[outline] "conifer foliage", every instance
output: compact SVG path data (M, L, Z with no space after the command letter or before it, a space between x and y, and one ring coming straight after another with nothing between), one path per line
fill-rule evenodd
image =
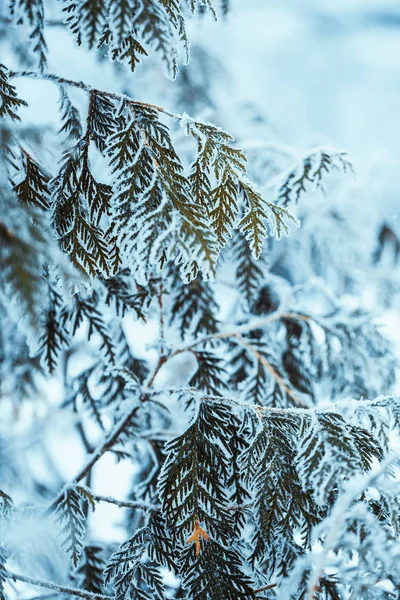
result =
M0 64L0 254L2 263L0 351L1 395L15 413L39 420L39 435L19 445L19 434L0 442L0 599L24 596L24 586L50 588L52 594L95 600L262 600L331 600L395 598L400 585L398 454L392 450L394 433L400 428L400 401L393 393L397 364L390 344L369 314L332 298L327 285L296 284L296 265L273 265L274 251L299 223L292 212L314 188L328 188L336 171L345 177L352 168L344 152L320 147L267 183L267 195L246 174L247 158L230 133L207 121L135 98L125 86L109 91L48 71L47 28L58 27L103 61L120 62L133 71L142 60L144 69L156 69L147 54L158 55L172 77L177 77L180 48L189 60L187 18L218 18L230 12L230 1L129 0L49 1L11 0L0 15L17 33L21 50L12 68ZM16 85L20 78L59 88L59 122L50 130L29 123L25 111L30 101L19 97ZM75 474L66 477L49 454L47 436L61 413L64 426L85 452L80 464L71 451ZM104 505L118 512L119 544L98 523L109 517ZM126 498L113 494L113 477L125 477ZM31 446L44 462L46 476L31 466ZM111 457L129 468L114 474ZM57 160L47 160L47 143ZM51 391L52 401L40 403Z

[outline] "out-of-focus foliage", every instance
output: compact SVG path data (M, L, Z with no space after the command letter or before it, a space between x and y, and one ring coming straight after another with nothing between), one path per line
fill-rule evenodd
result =
M283 144L244 139L247 126L267 137L268 123L255 107L240 107L233 118L234 103L213 94L215 80L230 80L205 40L193 45L193 64L178 72L179 48L188 59L191 24L231 16L229 1L129 0L70 2L13 0L1 7L0 22L5 65L0 66L1 207L0 400L13 431L0 427L0 597L23 597L27 587L45 586L53 593L96 600L232 599L333 600L394 598L400 586L399 492L395 446L400 423L400 404L396 392L396 355L376 317L364 307L375 281L385 281L385 297L376 302L376 312L396 300L396 274L385 275L385 265L396 271L400 246L395 227L378 218L378 234L365 249L357 238L357 213L348 220L345 200L353 202L353 168L347 153L324 143L298 154ZM92 66L92 76L83 80L79 66L57 58L63 45ZM159 58L175 81L172 90L160 79ZM165 107L153 102L165 84ZM35 92L50 112L47 116L35 104ZM106 528L115 513L118 526ZM241 137L237 143L225 128Z

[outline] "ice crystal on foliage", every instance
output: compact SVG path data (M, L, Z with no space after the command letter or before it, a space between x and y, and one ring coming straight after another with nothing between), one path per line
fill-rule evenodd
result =
M325 175L334 170L343 172L352 171L352 166L347 157L347 153L343 151L339 151L329 148L317 148L302 159L300 164L283 176L280 176L281 182L278 187L278 198L277 203L287 207L288 205L298 203L302 195L314 189L318 188L323 190L323 182Z
M49 2L11 0L3 22L21 25L18 60L23 70L36 61L39 71L12 72L0 64L0 254L2 262L0 353L1 399L16 419L20 413L38 422L38 433L30 439L28 423L14 433L22 460L0 440L2 488L0 492L0 599L4 599L9 579L49 588L58 593L96 600L112 586L115 600L186 598L190 600L253 600L264 597L323 600L374 599L389 597L380 585L384 580L396 591L400 586L399 497L396 457L389 453L400 424L400 400L393 393L396 364L393 349L370 314L333 298L327 261L310 260L294 237L282 240L298 222L289 209L315 189L330 186L329 172L351 169L345 153L324 147L309 151L297 166L270 167L266 197L256 183L265 183L263 160L256 161L247 174L247 157L231 134L213 123L129 96L130 83L108 92L46 71L46 26L62 27L78 43L132 69L154 50L174 77L180 48L188 59L187 16L227 14L229 1L125 0L62 1L63 23L46 18ZM51 130L27 124L14 81L15 76L43 79L59 88L59 123ZM87 455L67 482L55 462L66 446L49 437L60 413ZM125 518L121 545L102 536L90 512L102 504L113 505ZM32 579L28 519L43 522L43 544L49 556L39 564L43 579ZM106 454L134 469L117 472L134 479L126 499L96 491L116 480ZM395 231L383 226L372 261L376 269L388 245L398 252ZM209 102L188 76L175 84L201 107ZM350 290L359 288L344 264L338 274ZM324 251L305 227L306 244L316 256ZM26 527L23 548L16 543L14 522ZM321 279L318 288L301 273L305 265ZM44 468L32 468L32 456L40 455ZM331 211L325 227L342 220ZM45 153L50 139L54 161ZM71 585L65 583L69 558Z

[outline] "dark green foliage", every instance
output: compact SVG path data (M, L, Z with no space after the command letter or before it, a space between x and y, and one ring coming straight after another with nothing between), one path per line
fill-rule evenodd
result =
M20 118L17 114L17 109L22 106L26 106L26 102L18 98L14 86L9 83L8 70L4 65L0 63L0 118L10 117L11 119L20 120Z
M240 538L244 527L246 523L245 511L244 506L251 501L251 495L246 486L245 481L245 473L240 467L239 459L244 452L248 449L252 435L250 431L237 415L231 414L231 436L229 441L230 451L232 458L232 467L230 476L226 484L230 490L229 502L233 518L233 526L236 537Z
M274 312L278 310L280 303L280 298L277 292L272 285L265 285L260 289L251 307L251 313L258 315L267 315Z
M85 515L81 506L81 495L75 489L71 488L65 490L61 499L56 508L56 518L62 528L60 534L63 539L61 544L69 556L72 568L77 568L84 545L83 541L85 532Z
M64 0L64 11L66 15L66 22L78 44L85 44L91 49L106 46L110 48L110 56L112 60L125 61L133 71L143 56L147 55L149 50L155 50L160 56L166 67L169 74L175 79L178 71L178 57L177 40L183 45L188 60L188 41L186 31L186 23L179 0L161 0L155 3L150 0L117 0L110 5L103 0L90 0L79 5L71 0ZM215 16L215 11L211 0L207 0L206 4ZM193 1L188 3L192 12L196 10L197 2ZM225 3L221 9L225 13L227 9Z
M137 65L141 60L143 56L147 56L148 54L146 50L143 47L132 35L127 35L123 40L118 47L112 49L112 59L127 63L132 71L134 71Z
M64 156L59 173L51 182L53 216L53 224L63 250L68 254L75 265L95 277L99 272L107 276L114 274L120 266L120 257L113 233L112 228L104 229L101 224L102 217L110 211L111 190L109 186L96 181L90 169L89 146L92 140L102 153L105 149L105 140L115 128L114 115L115 106L107 96L94 93L89 93L89 104L86 130L82 138ZM63 128L73 136L79 133L80 127L76 111L67 103L65 111Z
M187 548L183 554L183 564L182 569L185 574L183 584L193 598L200 600L218 600L222 598L229 600L255 600L257 597L253 590L254 585L250 578L243 573L243 565L237 552L210 540L196 559L194 548Z
M244 234L250 245L253 255L256 259L260 255L263 239L267 234L265 220L271 219L270 226L271 232L279 238L282 230L288 231L286 220L291 219L292 215L279 207L265 201L255 189L251 183L243 178L246 167L246 158L243 152L231 146L232 136L210 124L197 121L187 120L187 131L197 140L198 148L198 157L192 166L191 180L195 191L195 196L201 204L208 203L204 206L209 214L211 224L217 236L219 242L223 247L232 235L232 228L237 227ZM236 225L236 221L239 211L239 201L243 201L244 209L244 215ZM206 179L209 174L215 177L217 184L212 188ZM211 205L207 201L211 189Z
M252 358L244 347L232 342L230 343L230 357L228 366L229 368L229 383L235 391L238 386L248 379L252 370L253 364Z
M46 239L43 232L46 222L33 206L25 206L18 211L18 222L13 217L13 211L17 209L15 199L7 195L8 189L3 198L4 213L0 219L0 256L4 281L3 288L6 297L17 298L21 311L25 313L32 325L37 328L37 315L39 311L39 300L43 295L45 288L42 276L47 256L51 248L51 240Z
M235 233L233 237L232 250L233 258L235 266L235 274L237 283L240 291L249 307L252 305L256 294L265 276L267 269L267 263L266 252L260 255L256 261L252 255L251 250L243 235L239 233ZM253 308L251 312L255 312Z
M226 408L222 406L215 407L202 403L199 408L199 413L193 423L183 435L169 443L166 448L167 456L159 482L161 495L163 499L163 511L175 535L184 544L196 529L196 522L204 531L204 536L210 536L226 544L231 532L229 515L226 511L227 499L224 489L224 483L228 477L229 469L227 460L219 444L228 451L227 441L228 435L226 419L227 413ZM198 463L198 456L202 456L211 468L206 468L206 463Z
M212 197L214 206L210 213L213 226L219 241L222 245L226 244L230 231L234 226L238 211L237 196L237 183L228 166L224 172L220 184L212 191Z
M242 466L247 472L246 480L251 486L256 499L256 518L257 528L255 534L253 559L261 562L267 560L267 567L270 574L276 569L280 572L290 569L289 556L292 561L310 546L311 532L314 525L324 517L332 493L336 491L343 473L348 471L361 472L370 468L373 458L381 457L381 451L367 430L350 428L340 416L330 413L316 413L315 417L293 413L282 416L273 412L267 412L262 418L262 427L254 441L242 457ZM297 528L301 531L302 547L295 542L293 534ZM331 452L337 454L327 454L328 444ZM364 444L367 437L371 443Z
M118 316L122 317L131 310L135 312L138 318L145 319L145 314L150 298L151 282L147 289L134 283L134 281L128 269L123 269L113 277L103 280L105 295L105 304L108 306L113 305ZM136 291L131 289L136 287Z
M63 85L59 85L60 96L59 105L60 115L62 122L62 126L59 131L60 134L64 134L67 143L71 143L81 138L83 134L82 126L79 112L75 106L70 101L66 87Z
M8 494L1 490L0 491L0 527L3 527L5 521L7 521L11 516L13 512L14 508L13 502L11 498Z
M68 344L68 332L61 316L61 309L63 306L63 301L61 296L55 287L49 285L49 307L46 313L44 327L44 331L41 338L41 346L39 351L46 366L51 374L54 373L59 355L62 348Z
M47 63L47 47L44 35L44 8L42 0L8 0L9 7L11 16L17 25L29 25L29 39L31 42L32 52L36 59L39 70L42 71L45 67Z
M239 223L238 227L250 244L255 258L258 258L261 253L263 241L267 234L266 222L267 218L267 204L260 194L254 189L247 182L241 181L239 185L243 198L246 214ZM281 226L288 233L288 228L278 216L278 209L276 208L274 214L276 221L276 231L278 240L281 236Z
M304 365L301 359L301 353L297 354L296 350L286 350L282 356L282 366L287 375L291 385L300 392L308 395L314 398L314 389L312 377L313 373L308 371L307 366L309 365Z
M21 202L27 203L42 209L48 209L50 205L49 200L49 189L48 187L49 177L25 150L21 149L22 159L23 159L25 175L22 181L13 188L15 192Z
M170 309L170 324L179 323L180 333L182 340L188 335L195 336L202 334L212 334L217 331L218 323L216 316L218 306L215 300L212 288L204 282L201 276L188 284L184 284L173 269L171 269L171 289L172 303Z
M104 307L112 305L117 316L123 317L126 311L135 311L136 315L144 319L152 284L147 289L138 287L137 293L131 293L131 279L128 270L109 280L100 280L98 290L88 295L75 293L71 302L65 303L57 286L49 283L48 301L49 307L42 314L42 331L39 354L50 373L54 374L62 349L73 352L74 340L81 326L85 326L87 339L95 337L95 341L100 340L99 349L107 364L111 366L117 363L125 370L134 374L139 380L143 380L148 371L145 363L132 355L122 326L112 321L103 313ZM69 401L79 398L101 426L99 401L93 395L91 391L90 378L103 385L103 398L111 401L110 395L123 393L124 381L117 375L109 372L100 374L101 369L104 365L100 362L82 372L76 379L76 385Z
M96 224L105 210L110 195L108 187L96 183L89 170L87 148L87 144L81 151L76 147L73 153L66 156L58 177L52 181L51 186L53 197L53 224L62 248L70 257L75 266L94 276L101 272L109 276L117 270L120 264L119 253L114 241L111 231L104 231ZM89 221L85 208L81 200L88 204L95 221Z
M208 394L221 395L227 387L224 376L226 372L223 365L223 360L209 351L204 350L198 351L193 351L196 358L197 364L197 368L196 372L190 380L189 385L198 389L204 391Z
M100 594L104 593L103 586L103 573L105 566L105 562L102 553L102 548L97 546L85 546L83 552L83 559L78 571L78 575L81 580L81 585L83 589L96 594Z
M79 294L75 294L72 308L66 312L65 317L66 322L71 324L73 336L84 321L88 326L87 335L89 340L94 333L97 333L101 340L100 350L102 350L108 362L112 365L115 363L115 346L107 326L103 319L102 315L97 306L97 299L95 293L90 296L85 298Z
M233 450L228 443L230 436L229 413L224 405L201 403L197 417L185 433L168 444L166 449L167 455L159 480L160 492L163 502L163 510L170 528L179 545L186 544L191 545L183 554L181 570L183 577L183 584L195 597L214 598L213 594L218 594L228 598L239 597L252 597L249 580L240 569L240 558L237 552L229 549L232 543L234 534L232 512L228 510L228 497L225 489L227 482L232 482L228 457ZM214 587L218 580L218 590Z
M65 0L63 10L66 15L66 23L73 33L78 44L86 43L90 49L95 45L100 35L106 19L106 3L102 0L89 0L82 5L78 5L70 0Z
M165 525L162 518L155 514L151 514L145 527L138 530L132 538L126 542L111 556L104 572L106 586L113 581L114 592L117 600L128 597L144 599L156 598L162 600L165 593L159 566L164 566L174 569L172 542L165 530Z
M111 137L109 152L113 171L116 176L114 192L115 196L115 218L117 235L125 250L134 251L139 258L149 247L153 249L150 255L144 256L145 264L149 262L163 266L167 255L172 252L189 278L196 276L201 262L205 262L208 269L215 270L216 248L211 233L207 231L207 224L198 207L186 199L191 196L189 180L185 179L183 165L172 143L168 129L159 119L156 110L132 102L127 108L128 127ZM171 217L174 212L181 216L177 237L167 240L165 234L172 225ZM186 259L187 248L192 248L199 257L195 259ZM164 238L163 246L157 242L158 238ZM143 229L143 218L146 214L146 223Z
M302 401L292 389L285 370L280 349L270 336L263 334L261 330L255 330L248 335L239 338L239 346L232 352L229 366L231 371L230 380L232 384L239 384L247 400L263 406L283 406L287 404L302 405ZM311 393L307 389L304 393Z
M395 380L395 365L390 346L367 313L345 310L329 296L322 267L319 293L279 257L294 250L289 242L277 259L273 239L288 233L288 225L298 223L286 207L321 185L326 173L350 168L344 153L322 148L313 151L291 172L278 175L277 204L268 201L246 176L246 156L235 144L232 136L215 125L129 97L130 80L120 77L120 90L102 91L85 83L42 72L10 73L0 65L0 116L17 121L17 109L23 105L9 79L16 76L42 78L60 87L60 124L55 131L28 136L25 126L1 125L0 254L3 270L0 310L1 397L7 409L24 409L33 421L37 413L26 409L27 396L34 396L41 416L46 370L63 397L51 413L73 416L65 422L87 454L69 483L62 482L43 441L27 439L26 471L9 478L18 495L33 504L45 498L48 505L39 510L21 505L16 513L19 528L28 514L43 519L46 551L53 532L44 518L55 513L57 530L75 573L72 577L77 590L64 595L103 595L102 574L117 600L228 600L282 597L303 600L376 599L361 587L367 579L371 590L386 577L397 587L399 493L389 476L383 484L371 469L384 461L392 430L400 427L399 399L386 396L369 402L358 398L390 392ZM187 14L228 13L229 1L163 0L63 0L63 16L76 41L132 69L153 49L175 77L180 45L188 55ZM112 542L101 548L95 524L87 515L99 502L128 511L126 539L117 550ZM41 1L12 0L12 19L19 13L31 36L41 71L45 67L44 15ZM109 476L102 468L110 458L129 464L131 487L124 498L95 494ZM216 106L201 87L184 77L184 87L197 111ZM374 261L381 262L388 245L397 259L396 234L386 227L380 233ZM48 579L66 581L58 554L39 565ZM9 527L10 497L0 492L0 532ZM44 453L45 484L28 467L37 450ZM0 545L0 597L8 575L5 568L6 550ZM23 571L25 547L15 554L10 533L12 562ZM49 139L54 157L49 174L42 164ZM1 446L2 477L14 468ZM342 513L332 528L329 520L342 505ZM390 549L381 564L376 548ZM255 180L264 186L264 173L255 174ZM59 491L50 495L53 476ZM26 314L30 315L28 337L25 330ZM364 476L365 486L351 489ZM349 394L358 400L338 401Z
M369 470L374 459L382 460L382 450L379 445L369 432L363 428L349 425L338 415L326 413L317 413L314 420L304 420L300 433L302 441L301 448L298 454L298 470L303 482L303 487L313 490L316 498L325 500L332 490L332 485L338 486L337 480L332 484L332 471L337 479L342 469L344 473L361 472ZM326 462L328 446L332 462Z
M269 389L270 378L267 370L260 360L254 360L253 365L254 370L253 373L246 382L246 398L251 401L254 401L256 404L263 405L267 403L270 396ZM268 353L264 353L265 360L271 359ZM273 382L273 388L275 391L275 385ZM271 404L275 405L275 401ZM262 357L263 354L259 353ZM274 395L274 401L275 399L275 393Z
M47 208L51 204L52 223L61 247L69 256L74 265L93 277L100 275L109 278L117 273L125 260L131 266L134 255L133 270L148 278L155 265L162 268L169 259L179 266L182 278L187 281L194 279L201 270L208 277L215 274L218 255L236 226L246 237L255 258L259 256L263 240L267 234L266 221L271 232L279 238L282 231L288 231L287 221L293 218L285 209L264 201L252 184L243 178L246 160L243 152L232 146L233 137L213 125L170 113L162 108L89 88L82 84L73 84L89 93L85 132L82 132L79 113L71 103L66 91L67 80L51 76L61 86L61 131L73 145L64 152L59 170L50 181L31 156L24 152L25 178L15 189L22 200ZM160 118L163 113L180 122L197 142L197 152L189 176L173 142L170 130ZM112 173L112 185L99 182L92 173L90 146L92 142L109 161ZM240 209L242 216L236 224Z
M345 152L337 152L327 149L322 148L314 151L304 158L301 164L289 172L285 178L278 191L278 204L282 204L285 207L292 203L297 203L302 195L308 191L317 188L323 189L322 182L324 175L332 170L341 170L345 172L352 169L351 163L347 160Z

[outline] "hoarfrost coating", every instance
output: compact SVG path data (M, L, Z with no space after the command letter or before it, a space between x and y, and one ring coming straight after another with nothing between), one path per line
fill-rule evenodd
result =
M310 0L279 2L118 0L86 3L16 0L0 7L0 241L2 266L0 292L0 475L0 595L11 600L50 594L109 600L183 598L190 600L279 598L334 600L394 598L400 586L399 555L399 303L398 146L399 8L392 0L320 3Z

